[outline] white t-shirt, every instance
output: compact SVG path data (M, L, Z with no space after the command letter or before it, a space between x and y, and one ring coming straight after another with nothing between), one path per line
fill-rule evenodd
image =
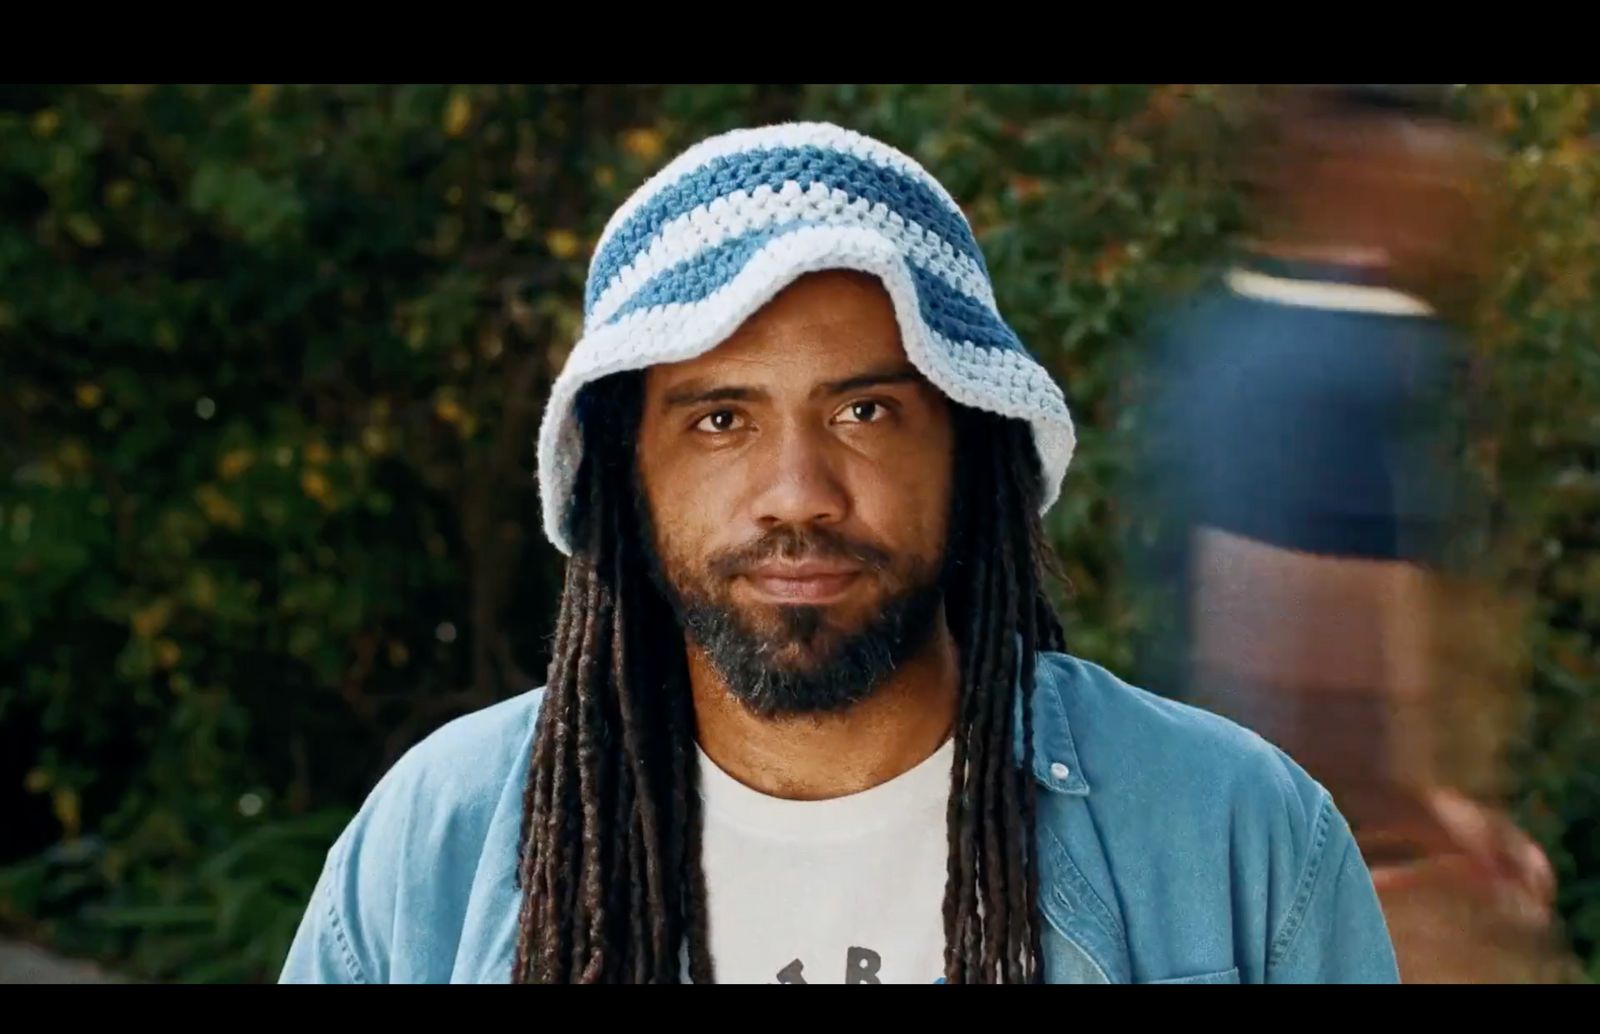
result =
M948 865L947 810L954 746L949 740L933 756L901 776L861 793L823 801L794 801L769 797L738 783L700 753L701 787L705 802L702 860L707 882L710 949L718 983L934 983L942 981L944 940L942 908Z

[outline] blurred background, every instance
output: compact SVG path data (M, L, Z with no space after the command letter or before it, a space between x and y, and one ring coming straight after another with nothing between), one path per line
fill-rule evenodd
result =
M1001 311L1062 383L1079 425L1080 450L1048 525L1071 580L1061 599L1072 652L1185 696L1170 664L1179 603L1140 564L1162 534L1135 490L1161 398L1153 325L1245 260L1266 185L1246 167L1277 102L1261 87L1182 84L1057 85L417 86L0 86L0 938L150 981L250 982L274 979L329 844L378 777L408 747L450 718L542 684L560 560L540 534L532 446L543 398L579 328L585 264L606 218L642 180L688 143L726 128L793 118L823 118L878 136L921 159L965 207L993 271ZM1474 604L1443 617L1428 753L1451 786L1502 811L1543 851L1555 883L1553 919L1539 944L1600 979L1600 127L1600 86L1478 85L1450 89L1440 103L1494 149L1493 225L1466 289L1443 293L1439 308L1460 330L1443 399L1455 530L1436 563ZM1385 907L1422 901L1396 889Z

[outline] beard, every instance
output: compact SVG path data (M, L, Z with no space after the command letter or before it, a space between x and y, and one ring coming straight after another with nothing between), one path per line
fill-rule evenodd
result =
M731 694L752 713L764 719L838 713L871 696L897 669L927 646L939 624L943 599L943 559L899 558L880 547L825 528L778 527L745 546L715 554L696 569L680 561L659 539L642 492L636 494L636 506L652 581L667 600L689 640L701 652ZM774 604L742 606L731 595L732 580L758 563L775 558L787 560L849 560L888 589L875 611L849 628L830 618L828 606Z

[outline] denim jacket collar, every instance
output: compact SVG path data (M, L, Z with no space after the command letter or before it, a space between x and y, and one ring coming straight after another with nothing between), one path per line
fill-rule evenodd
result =
M1088 796L1090 788L1080 765L1059 684L1046 667L1040 664L1035 670L1032 738L1034 750L1032 765L1034 776L1040 785L1055 793L1076 796ZM1020 691L1020 669L1018 690L1013 694L1015 719L1013 743L1017 764L1023 761L1023 695Z

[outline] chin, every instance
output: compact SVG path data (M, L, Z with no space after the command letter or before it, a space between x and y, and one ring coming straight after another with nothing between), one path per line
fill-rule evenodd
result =
M797 604L745 598L737 590L719 595L675 594L670 598L682 625L729 692L755 714L771 718L838 713L869 697L926 643L938 626L941 596L935 584L900 593L887 592L822 604Z
M817 674L836 662L840 651L840 637L831 635L805 642L798 642L791 640L776 640L766 656L773 671L784 675L809 676Z

